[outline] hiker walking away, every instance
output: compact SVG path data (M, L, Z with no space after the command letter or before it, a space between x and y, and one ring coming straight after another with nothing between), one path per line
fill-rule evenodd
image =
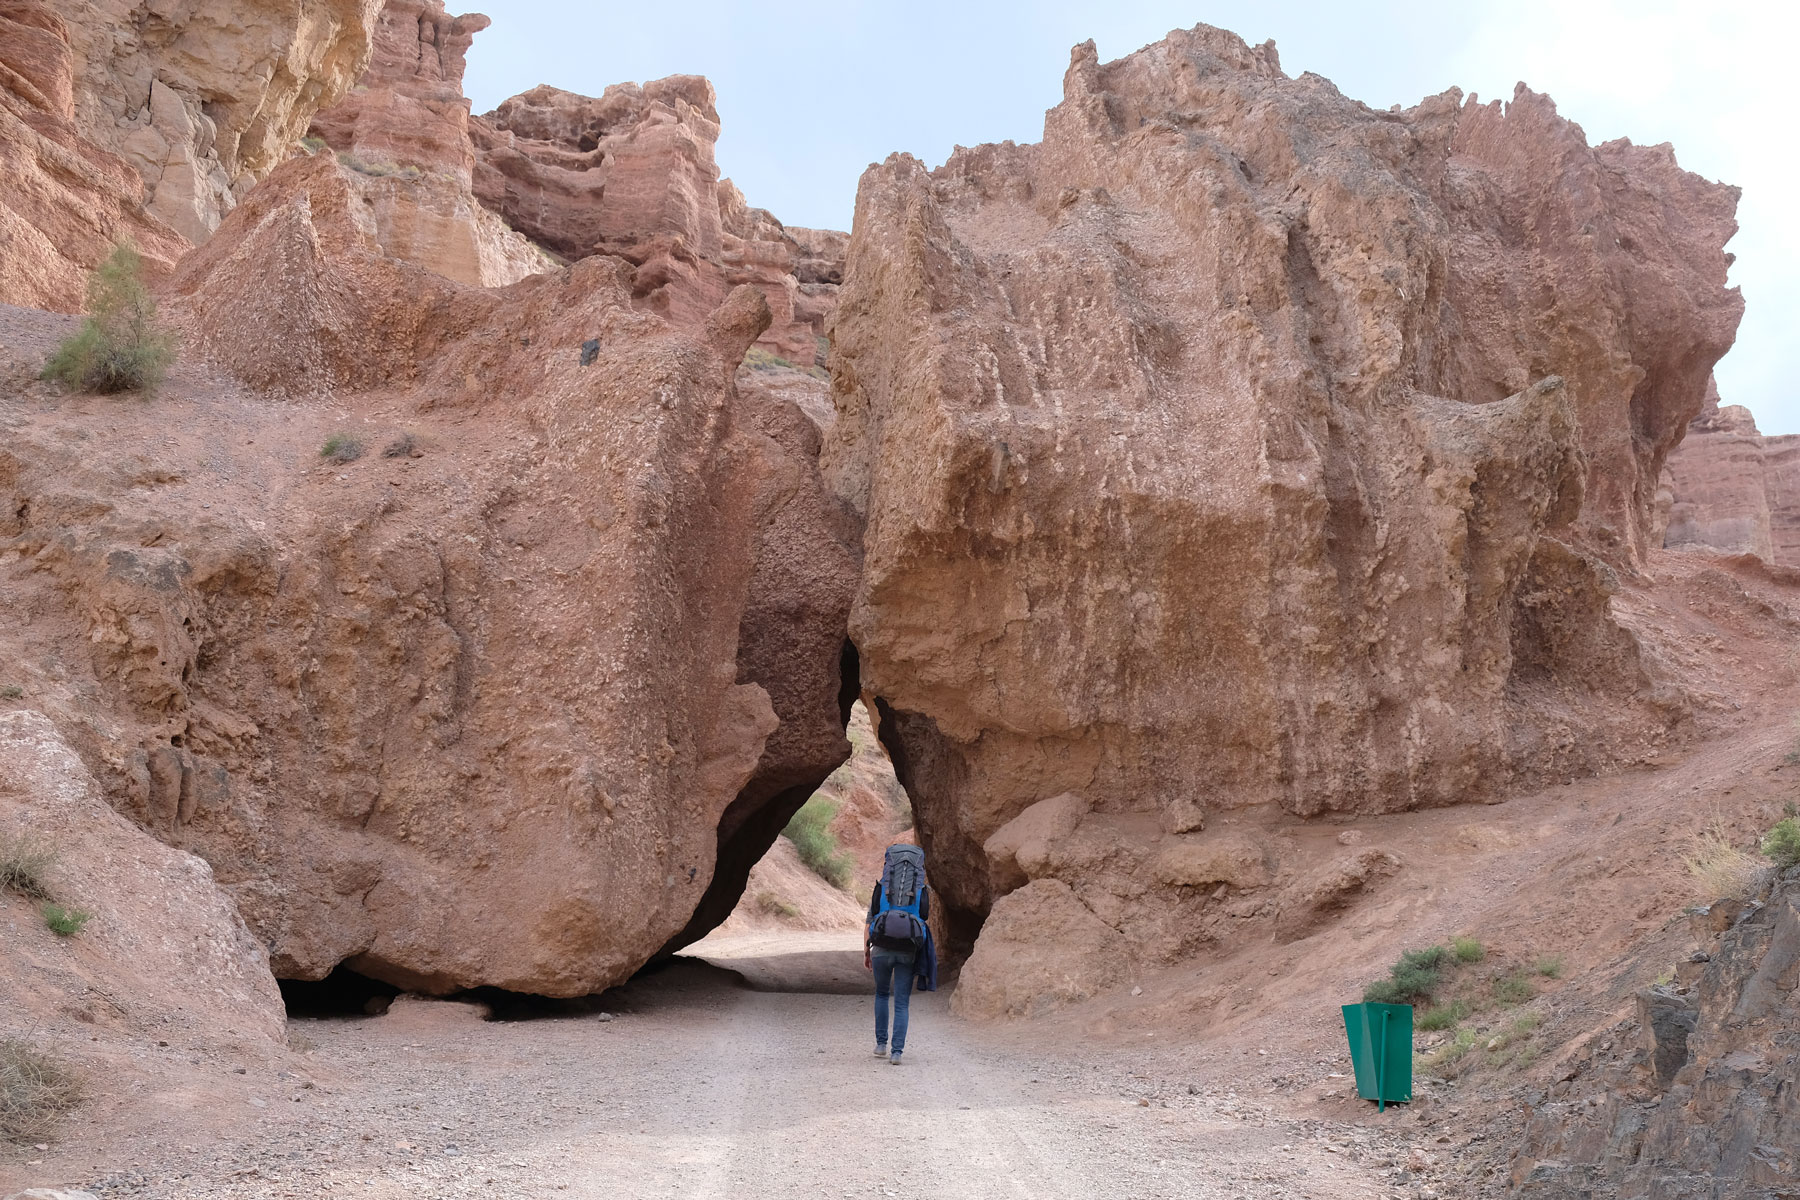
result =
M910 998L916 979L920 990L936 990L936 950L928 922L930 897L924 870L924 849L912 844L895 844L886 850L883 872L872 893L865 935L865 965L874 975L876 1057L887 1057L891 1065L900 1066L907 1036ZM889 1055L889 998L892 1002L892 1049Z

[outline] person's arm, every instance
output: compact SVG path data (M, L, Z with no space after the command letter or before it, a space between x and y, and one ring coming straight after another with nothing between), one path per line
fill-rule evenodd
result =
M881 885L878 881L872 891L868 916L865 922L864 931L865 953L865 968L872 969L872 964L870 934L870 927L878 911Z

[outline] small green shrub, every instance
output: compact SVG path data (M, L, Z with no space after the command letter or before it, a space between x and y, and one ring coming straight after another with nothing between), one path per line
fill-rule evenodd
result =
M48 875L58 859L55 850L47 844L27 835L10 836L0 835L0 889L11 890L33 899L46 900L52 895L48 882Z
M1400 967L1410 969L1437 970L1443 966L1449 956L1449 950L1440 944L1421 949L1403 952L1399 962Z
M417 451L417 441L411 433L403 433L388 443L382 450L382 458L413 457Z
M1532 999L1535 993L1529 978L1524 972L1513 972L1494 981L1493 992L1496 1001L1505 1006L1513 1006L1524 1003Z
M1469 1015L1470 1009L1467 1003L1459 999L1445 1004L1436 1005L1427 1010L1418 1020L1416 1028L1427 1032L1451 1029L1457 1026Z
M1452 939L1452 949L1457 962L1465 964L1480 962L1485 958L1485 949L1482 943L1474 937L1459 936Z
M793 842L803 863L828 882L842 889L848 889L852 882L853 863L841 851L835 837L828 827L838 811L838 804L816 793L801 807L782 832Z
M1556 979L1562 976L1564 969L1564 958L1560 955L1545 955L1539 957L1534 964L1533 969L1536 974L1545 978Z
M175 357L175 337L157 322L155 302L142 280L142 257L131 247L120 243L90 276L87 285L87 316L77 333L59 345L46 363L41 377L78 389L104 395L134 390L150 395L158 388Z
M7 685L0 688L0 699L11 700L17 700L22 698L25 690L17 685Z
M315 136L305 136L300 139L300 145L310 154L315 154L327 148L327 142L322 138Z
M1430 998L1441 982L1441 968L1449 953L1444 946L1434 946L1419 950L1406 951L1390 969L1389 978L1370 984L1364 991L1364 1001L1371 1003L1407 1004Z
M78 934L93 917L91 913L54 903L45 903L42 907L41 912L47 926L57 935L66 937Z
M1784 871L1800 864L1800 818L1790 815L1776 823L1762 841L1761 852L1776 863L1777 868Z
M360 441L346 434L332 434L325 442L320 451L321 458L338 463L348 463L361 457L364 452L364 446Z
M0 1040L0 1139L27 1141L46 1135L56 1117L74 1107L81 1097L78 1082L69 1070L25 1042L17 1040Z

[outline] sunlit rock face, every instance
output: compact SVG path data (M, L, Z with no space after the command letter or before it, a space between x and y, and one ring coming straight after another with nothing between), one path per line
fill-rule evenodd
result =
M1188 949L1212 892L1156 878L1156 866L1209 809L1271 804L1292 813L1375 812L1493 797L1517 781L1642 753L1670 719L1607 603L1614 575L1647 545L1660 460L1699 406L1710 365L1729 346L1742 301L1723 285L1736 191L1679 171L1667 147L1589 146L1546 98L1521 90L1509 105L1466 103L1454 90L1405 111L1374 112L1316 76L1286 77L1273 50L1203 26L1106 65L1078 46L1041 144L963 148L935 172L899 154L864 175L833 334L836 421L824 452L828 479L866 521L866 564L850 623L887 740L929 835L934 877L964 930L1020 878L1056 878L1150 958ZM1066 846L1033 856L1033 871L989 860L987 839L1030 805L1065 792L1092 808ZM1017 941L1036 903L1009 908L1008 938ZM1358 888L1390 871L1339 872ZM1593 734L1571 755L1569 721Z

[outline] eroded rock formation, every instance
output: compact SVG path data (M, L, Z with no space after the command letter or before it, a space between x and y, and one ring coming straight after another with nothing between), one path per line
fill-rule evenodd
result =
M614 84L596 99L540 85L472 121L477 157L475 194L515 228L569 260L602 253L626 259L634 266L633 291L653 309L679 324L693 323L738 284L754 284L769 302L774 320L761 342L773 352L805 368L823 359L817 343L841 278L845 234L784 226L765 210L750 208L729 180L720 180L713 149L721 130L712 85L701 76L681 75L643 84Z
M267 951L252 937L204 860L160 843L110 808L90 771L44 715L24 708L0 712L0 840L22 838L54 857L45 881L56 902L89 914L76 954L39 919L37 898L0 890L0 919L6 920L6 969L0 972L0 1028L6 1037L57 1033L85 1051L90 1041L125 1039L136 1049L146 1036L202 1038L268 1054L284 1042L282 1001L267 967Z
M376 23L372 58L354 90L340 103L315 115L309 132L336 153L360 199L359 220L387 254L465 283L498 287L556 266L552 258L475 200L471 187L474 153L469 132L469 102L461 93L465 54L476 33L490 24L484 15L448 16L440 0L389 0Z
M1800 435L1762 436L1748 408L1722 404L1715 388L1709 388L1706 407L1691 423L1684 440L1668 460L1664 478L1669 504L1663 545L1673 549L1697 548L1753 554L1774 565L1800 566Z
M1517 1195L1535 1200L1572 1195L1697 1196L1715 1198L1779 1193L1800 1174L1800 1121L1796 1121L1793 1076L1800 1018L1792 999L1800 980L1800 879L1790 870L1787 880L1771 879L1748 904L1738 899L1722 901L1692 919L1710 935L1674 982L1639 992L1631 1019L1577 1050L1550 1093L1529 1107L1523 1142L1512 1164Z
M1510 105L1465 103L1454 90L1405 112L1375 113L1313 75L1289 80L1269 47L1200 26L1109 65L1078 46L1042 143L961 149L935 173L901 154L865 174L832 336L837 420L825 450L828 479L866 520L866 566L851 620L866 686L881 698L881 729L918 809L940 891L965 935L1004 888L983 843L1030 805L1069 791L1092 808L1068 840L1010 870L1036 890L1008 916L1067 909L1040 881L1060 880L1142 960L1187 952L1200 915L1235 891L1158 881L1153 866L1197 834L1196 811L1264 805L1298 815L1379 811L1496 797L1511 783L1631 756L1656 743L1681 706L1653 693L1632 639L1607 614L1613 562L1628 565L1647 543L1654 480L1733 333L1742 300L1723 284L1735 191L1680 172L1666 147L1588 146L1546 99L1521 89ZM1398 865L1358 859L1324 880L1288 880L1281 898L1250 906L1292 932Z
M286 158L318 108L330 104L351 87L369 57L370 33L382 0L299 0L283 4L190 0L176 6L138 0L53 0L53 6L66 20L74 50L75 125L89 140L123 158L140 173L148 192L148 212L196 243L204 240L247 189Z
M254 191L176 275L169 309L187 325L191 352L290 402L283 413L244 400L230 422L232 454L271 455L249 478L210 478L207 506L186 495L184 468L143 472L106 454L84 459L21 435L5 459L8 579L21 610L42 615L31 638L86 643L87 695L50 708L76 728L123 808L160 837L206 856L285 976L316 979L341 962L409 988L441 992L483 983L551 995L583 994L621 981L684 928L712 879L722 817L746 786L809 790L847 755L839 703L844 617L856 564L811 456L817 429L777 399L742 412L732 378L770 316L759 291L740 287L697 326L679 329L633 304L628 263L600 255L504 289L470 288L386 255L352 216L359 197L339 164L325 155L292 159ZM321 462L323 394L374 425L366 458Z
M6 182L0 189L0 302L65 311L81 311L87 272L105 258L116 242L130 241L138 247L152 270L166 271L188 246L179 233L143 211L143 182L125 162L80 134L76 119L75 58L71 23L47 4L32 0L0 0L0 175Z

